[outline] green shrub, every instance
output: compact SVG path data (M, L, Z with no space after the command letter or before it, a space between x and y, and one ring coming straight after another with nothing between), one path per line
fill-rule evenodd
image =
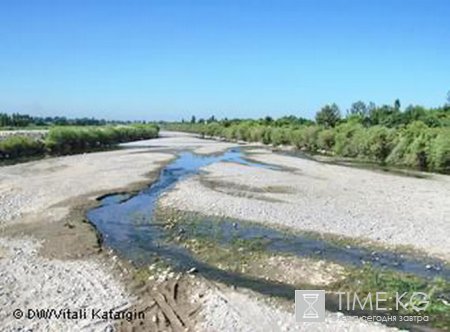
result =
M290 133L289 137L290 141L290 144L295 146L297 149L301 149L305 147L304 136L303 132L304 128L300 129L296 128L298 129L293 129Z
M364 149L363 145L364 137L364 127L359 123L345 123L340 125L336 129L334 151L337 155L345 157L357 157Z
M304 127L303 134L303 140L305 148L309 151L313 152L317 150L318 148L318 135L321 129L317 126L306 126L308 127Z
M55 154L68 154L108 147L120 143L136 140L148 139L157 137L159 132L159 127L152 125L133 125L135 126L101 127L55 127L51 128L45 139L45 145L49 152Z
M274 128L271 133L271 142L274 146L288 144L289 142L288 135L287 137L287 132L288 130L284 128Z
M384 163L386 159L389 155L394 147L394 145L396 134L395 130L386 127L380 126L375 126L369 128L365 134L364 146L363 151L360 151L360 155L367 157L378 162Z
M394 128L382 125L378 125L366 127L368 124L356 117L350 117L335 128L306 124L294 124L287 118L280 122L271 119L259 120L229 120L211 123L207 125L186 123L169 125L171 129L188 131L223 137L229 140L240 140L277 145L291 144L298 148L312 152L323 150L333 152L336 156L361 158L387 164L411 167L442 172L450 172L450 135L448 127L436 126L431 127L422 121L406 121L407 125L398 126ZM450 117L445 113L429 114L438 118L441 124ZM421 118L412 113L411 118Z
M45 153L44 152L44 147L43 143L39 140L24 136L18 136L12 136L0 141L0 159L13 159L23 157L33 156Z
M266 127L258 125L250 128L250 141L253 142L263 142L263 139Z
M441 172L450 173L450 129L446 128L441 130L431 143L430 149L429 160L429 165L430 169Z
M236 133L236 139L244 141L249 141L251 136L250 133L250 125L245 123L237 126Z
M224 129L222 135L225 139L230 140L238 139L237 138L237 126L231 126Z
M387 158L386 161L391 164L402 165L417 168L424 170L428 169L428 156L430 152L431 144L432 140L436 137L437 131L428 127L426 124L420 121L417 121L412 123L405 128L400 130L398 139L396 140L396 144L392 151Z
M317 140L317 144L318 148L322 150L331 151L334 146L335 142L335 134L334 130L330 129L323 129L325 130L321 130L318 134Z
M272 141L272 129L269 125L269 127L266 127L263 134L262 143L265 144L270 144Z

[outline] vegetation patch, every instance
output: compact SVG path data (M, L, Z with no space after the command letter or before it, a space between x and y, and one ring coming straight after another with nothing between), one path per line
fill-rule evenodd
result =
M0 141L0 160L15 160L22 158L37 156L42 156L47 154L54 155L62 155L101 150L111 148L121 143L138 140L149 139L158 137L159 129L156 125L130 125L128 126L95 126L89 127L85 126L81 127L68 126L60 127L52 127L48 132L43 139L28 136L12 135Z
M378 292L387 292L385 298L394 299L400 295L407 293L403 297L408 305L403 306L392 303L388 302L394 311L390 311L390 315L414 315L429 316L432 327L450 329L450 283L440 278L435 278L431 280L420 278L406 274L398 273L377 269L367 264L363 269L353 269L345 279L338 281L327 288L329 292L340 292L357 293L360 299L365 299L369 293L374 294ZM424 306L419 302L423 300L419 297L415 298L417 307L423 306L425 309L422 311L416 311L408 300L413 296L414 292L422 292L428 295L429 304Z
M450 105L434 109L426 109L420 106L409 106L402 111L398 100L393 106L389 105L378 106L361 102L354 103L347 113L346 117L342 118L339 108L334 104L325 106L317 113L315 121L290 116L286 116L275 120L269 117L256 120L224 119L219 121L212 117L206 121L202 119L198 121L194 118L189 122L173 123L165 124L165 129L199 133L204 136L217 137L234 141L259 142L275 146L290 145L313 154L318 152L333 156L358 159L383 165L393 165L434 172L450 173Z

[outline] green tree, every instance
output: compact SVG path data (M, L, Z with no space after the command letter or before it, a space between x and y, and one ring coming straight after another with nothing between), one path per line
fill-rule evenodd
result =
M357 101L352 104L350 109L348 111L348 115L357 115L365 117L366 116L368 111L367 106L363 101Z
M340 110L338 106L334 103L333 104L324 106L316 115L316 120L317 124L321 125L327 128L331 127L335 127L338 122L340 121L341 117Z

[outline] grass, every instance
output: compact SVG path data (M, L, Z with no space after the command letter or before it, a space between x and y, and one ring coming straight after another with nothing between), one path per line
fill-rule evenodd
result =
M359 298L365 298L368 293L374 294L377 292L387 292L387 298L395 299L397 293L400 294L407 293L404 298L407 303L414 292L421 292L428 294L430 303L424 311L418 312L409 305L405 310L402 306L398 306L399 310L394 313L397 315L412 315L429 316L432 327L450 329L450 306L445 303L450 301L450 283L440 278L429 280L401 273L381 270L368 265L361 269L353 269L349 274L347 278L337 282L329 287L328 291L336 292L338 291L357 292ZM395 308L395 300L394 303L387 302Z

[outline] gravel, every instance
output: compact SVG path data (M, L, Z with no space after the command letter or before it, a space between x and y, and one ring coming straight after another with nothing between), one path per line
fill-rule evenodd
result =
M444 259L450 259L450 242L448 238L450 231L450 176L434 175L426 179L408 177L346 167L323 164L313 161L275 154L260 149L251 155L252 159L259 161L287 167L293 170L282 171L252 167L229 163L217 163L204 168L206 175L197 176L178 183L175 189L161 199L162 205L179 209L291 227L302 230L337 234L355 238L372 240L387 245L408 245ZM255 199L244 190L236 189L234 193L219 191L221 180L229 189L231 184L251 186L258 188L259 199ZM217 184L215 188L205 187L200 180L201 177Z
M22 225L35 223L44 230L64 221L71 209L96 198L101 194L139 187L149 182L149 173L158 171L162 165L175 157L169 147L176 146L174 150L190 148L201 153L219 152L233 145L227 144L215 145L189 135L177 135L169 137L140 142L138 147L112 151L51 158L8 166L0 167L0 241L0 326L2 331L33 330L53 331L104 330L112 327L113 322L94 320L64 320L60 319L44 320L34 319L30 320L13 318L12 314L15 309L67 309L76 310L82 308L108 310L113 308L117 311L134 304L125 291L123 285L113 277L111 262L103 263L102 256L93 254L89 259L62 260L41 257L42 248L53 245L51 241L41 242L31 236L19 236L12 238L6 236L4 230L22 229ZM68 250L64 244L57 244L61 250Z
M273 304L258 299L250 295L241 293L237 291L221 291L211 288L204 294L203 308L201 313L203 320L198 329L205 331L263 332L268 331L347 331L351 332L362 331L393 331L398 329L393 328L389 328L378 323L371 323L352 317L346 317L339 313L332 313L326 312L325 322L305 323L297 323L294 314L294 306L289 312Z
M98 261L92 260L61 261L44 259L38 255L40 243L33 239L29 238L16 239L0 238L0 308L0 320L3 331L32 330L64 331L75 330L104 330L108 327L112 328L114 322L101 320L41 319L15 319L12 314L14 310L19 309L26 313L30 309L65 309L78 310L82 308L92 309L113 310L126 309L130 303L130 299L121 285L113 279L109 270Z

